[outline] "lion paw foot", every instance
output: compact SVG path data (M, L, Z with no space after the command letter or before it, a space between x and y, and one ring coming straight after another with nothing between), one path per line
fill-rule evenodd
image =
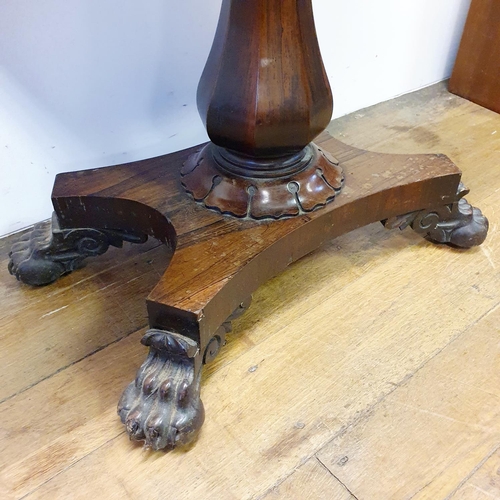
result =
M147 239L147 235L131 233L124 231L88 228L61 229L55 213L50 221L46 221L35 225L32 231L22 236L20 240L14 244L9 255L10 259L8 267L10 273L25 284L36 286L50 284L63 275L67 274L80 267L84 259L105 253L110 246L121 247L124 241L129 241L135 243L144 243Z
M427 239L435 243L442 243L461 248L469 248L482 244L486 238L489 226L488 220L482 213L480 209L471 206L464 197L469 191L461 182L458 188L456 200L450 205L445 205L434 209L415 212L383 221L384 225L390 229L398 228L403 229L409 226Z
M197 344L189 338L169 332L157 330L149 330L141 342L150 347L149 356L139 370L135 381L125 389L118 406L118 412L131 440L145 441L145 447L155 450L165 449L170 450L178 446L187 444L195 438L204 420L204 409L200 397L200 357Z

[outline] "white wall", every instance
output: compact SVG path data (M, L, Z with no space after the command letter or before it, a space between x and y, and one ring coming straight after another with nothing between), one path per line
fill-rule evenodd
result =
M207 137L198 116L195 103L196 86L208 53L217 22L220 0L66 0L1 0L0 9L0 235L9 233L49 217L51 212L50 193L56 173L125 162L166 153L204 141ZM470 0L314 0L317 28L327 71L334 91L336 117L444 79L450 74Z

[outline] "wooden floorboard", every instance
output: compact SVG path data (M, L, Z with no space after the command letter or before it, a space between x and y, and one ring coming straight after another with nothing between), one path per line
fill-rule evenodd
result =
M346 431L318 453L318 458L340 480L351 487L356 497L377 500L409 498L416 499L438 499L450 497L484 460L488 458L500 448L500 367L499 344L500 307L496 307L434 357L375 408L364 420ZM377 478L377 482L366 481L367 477Z
M356 500L345 486L341 484L319 460L313 457L293 472L291 476L284 481L274 486L265 494L260 498L263 500L286 500L291 499L311 500L324 499L347 500Z
M460 486L449 498L453 500L486 500L499 498L500 484L500 451L497 449L492 455L483 460L471 474L462 482Z
M251 308L234 325L234 331L220 356L204 371L202 395L208 417L196 444L189 449L167 454L146 452L126 438L115 412L118 397L147 353L139 341L146 325L145 297L166 266L166 253L154 243L113 250L51 286L35 289L18 284L6 271L7 254L14 237L0 240L0 442L0 498L57 498L290 499L368 500L383 499L473 499L500 498L500 396L499 392L500 354L500 239L498 235L500 196L500 116L451 94L440 84L333 121L330 129L336 137L352 145L382 152L447 153L464 172L463 181L472 189L467 199L482 208L491 221L490 235L481 248L464 251L432 245L410 231L387 231L377 223L335 239L256 291Z

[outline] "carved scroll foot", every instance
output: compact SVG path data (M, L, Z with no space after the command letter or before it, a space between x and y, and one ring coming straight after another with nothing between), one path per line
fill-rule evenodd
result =
M469 191L461 182L458 188L456 201L451 204L428 210L424 210L389 219L383 222L388 229L398 228L403 229L409 226L427 239L435 243L445 243L455 247L468 248L482 244L486 238L489 226L487 218L483 215L480 209L471 206L464 197Z
M171 450L176 447L187 444L195 439L204 421L205 414L200 395L200 380L202 364L211 363L225 342L225 336L231 329L231 321L242 315L251 301L247 300L241 304L221 326L207 344L202 353L194 340L176 333L153 329L149 330L140 342L150 347L149 355L139 370L135 380L125 390L118 404L118 413L131 440L144 441L146 448Z
M54 214L51 221L46 221L35 225L32 231L24 235L19 242L14 244L9 255L10 261L8 266L9 272L25 284L37 286L52 283L62 276L80 267L85 258L100 255L106 252L110 246L121 247L124 241L142 243L147 240L147 235L141 235L109 230L101 230L90 228L66 229L60 229L56 215Z

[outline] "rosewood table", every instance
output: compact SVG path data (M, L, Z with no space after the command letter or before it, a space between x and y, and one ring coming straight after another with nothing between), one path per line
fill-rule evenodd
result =
M38 225L11 249L10 272L29 285L45 285L78 268L86 257L101 255L110 245L121 246L123 241L142 243L151 235L170 248L170 266L146 300L150 327L141 342L151 349L135 380L125 389L117 409L130 437L154 449L170 449L193 440L205 419L200 394L200 377L203 365L212 361L224 344L233 319L245 310L254 289L329 239L375 221L382 221L386 227L403 229L408 226L434 242L466 247L481 244L489 226L479 210L465 202L460 170L444 155L386 155L359 150L338 142L323 132L332 116L333 100L316 39L311 0L224 0L213 46L198 88L198 107L212 142L172 154L117 166L57 175L52 195L55 212L51 222Z

